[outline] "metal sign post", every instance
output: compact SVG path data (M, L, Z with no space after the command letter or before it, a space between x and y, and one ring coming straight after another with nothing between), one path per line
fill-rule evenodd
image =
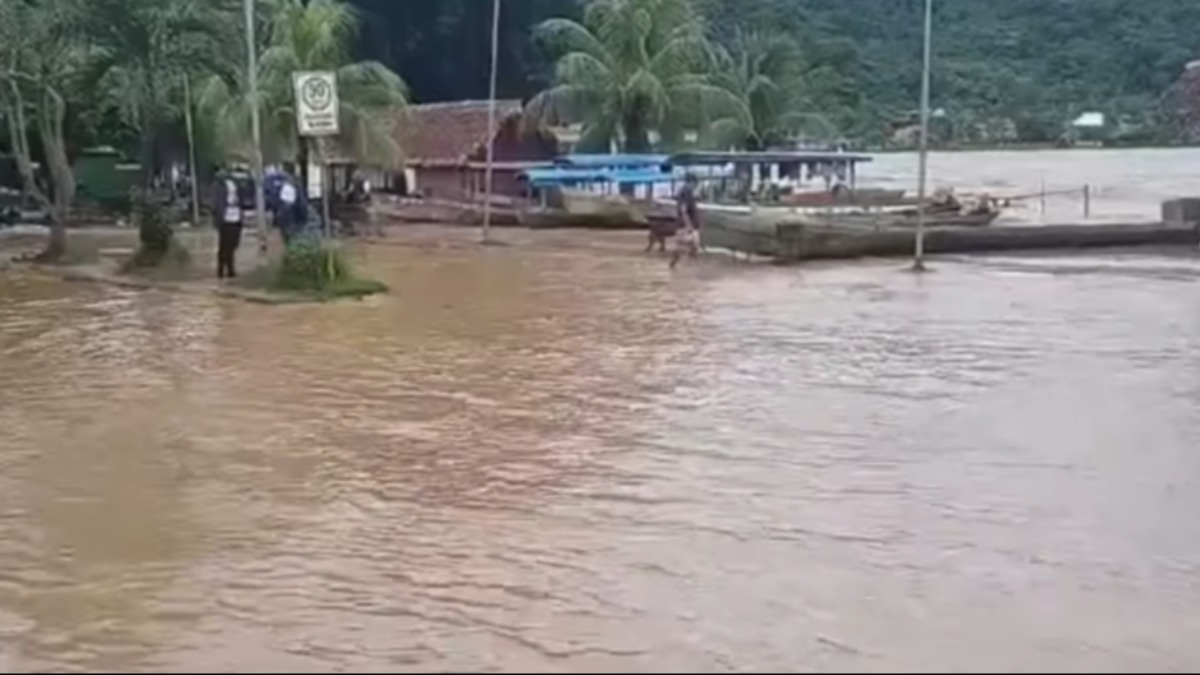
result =
M293 81L296 103L295 109L298 132L304 143L311 143L309 139L335 136L340 133L340 108L336 73L325 71L294 72ZM322 207L327 238L332 235L332 224L330 219L332 192L330 174L325 152L319 150Z
M255 188L256 228L259 240L259 254L261 259L265 260L268 253L268 237L265 212L264 173L261 134L260 108L261 102L259 93L257 41L255 31L255 7L254 0L244 0L244 15L247 50L247 77L251 104L252 154Z

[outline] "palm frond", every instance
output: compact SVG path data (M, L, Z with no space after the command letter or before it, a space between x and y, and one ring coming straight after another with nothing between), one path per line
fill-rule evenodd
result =
M605 64L610 55L602 42L590 31L584 25L568 19L550 19L540 24L534 29L536 38L542 41L550 48L560 52L577 53L583 53Z
M602 62L586 52L572 52L563 56L556 65L556 77L558 81L572 84L580 87L601 89L613 80L613 72Z
M537 34L554 49L557 57L554 85L532 100L527 107L526 123L582 122L586 133L599 144L618 138L641 145L651 131L674 129L691 111L681 109L682 77L703 75L715 57L690 0L592 0L585 8L582 22L555 20L541 24Z

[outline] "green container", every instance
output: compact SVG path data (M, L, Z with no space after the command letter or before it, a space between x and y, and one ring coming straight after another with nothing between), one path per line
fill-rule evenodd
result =
M82 200L91 202L104 208L122 209L127 207L131 188L135 185L140 171L140 165L123 163L120 154L112 147L98 147L85 150L79 155L74 164L73 171L77 185L77 195Z

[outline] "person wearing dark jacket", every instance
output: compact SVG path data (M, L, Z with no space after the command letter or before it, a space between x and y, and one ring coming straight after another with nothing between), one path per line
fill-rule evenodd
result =
M218 232L218 279L237 277L235 264L237 250L240 245L243 226L243 217L237 184L228 172L220 172L214 181L212 206L214 219Z

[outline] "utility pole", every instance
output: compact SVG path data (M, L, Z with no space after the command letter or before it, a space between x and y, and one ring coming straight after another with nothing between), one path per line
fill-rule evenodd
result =
M183 79L185 99L185 117L186 131L188 139L190 184L191 188L192 216L192 227L200 227L200 212L198 179L196 162L192 100L189 77L185 75Z
M924 40L922 82L921 90L918 195L918 209L913 266L914 271L924 271L926 208L928 173L928 149L930 110L931 69L932 51L932 20L933 0L925 0L924 15Z
M483 212L482 235L482 243L487 244L490 240L490 235L495 145L497 104L497 84L500 28L501 6L501 0L493 0L492 36L488 128L485 176L485 200Z
M257 47L255 35L255 0L244 0L246 44L247 48L247 78L251 108L253 177L255 186L256 227L259 239L259 253L262 258L266 259L268 236L266 222L264 187L264 166L261 143L260 99L258 80L258 66Z

